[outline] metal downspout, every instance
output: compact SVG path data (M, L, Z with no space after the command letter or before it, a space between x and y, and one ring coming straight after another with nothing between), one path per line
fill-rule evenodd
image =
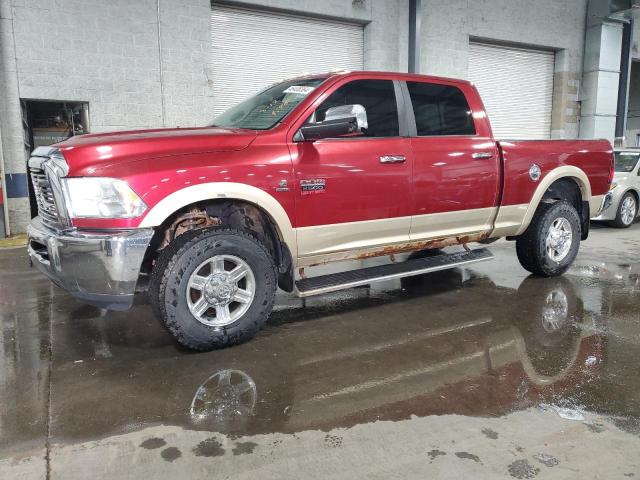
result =
M164 75L162 53L161 25L161 18L160 1L162 0L157 0L157 30L158 52L159 67L160 85L161 104L162 124L163 127L166 127L165 97L164 86Z
M421 27L421 14L422 16L421 0L410 0L409 7L409 50L408 69L409 73L420 73L420 49Z
M2 197L3 203L2 207L3 213L5 234L7 237L11 235L9 220L9 215L7 198L6 178L4 158L2 143L2 133L0 127L0 170L2 193Z
M624 24L623 29L623 34L619 86L615 132L615 139L617 144L624 147L626 133L626 129L628 110L630 83L630 72L632 61L632 47L634 23L634 19L630 18L629 22Z

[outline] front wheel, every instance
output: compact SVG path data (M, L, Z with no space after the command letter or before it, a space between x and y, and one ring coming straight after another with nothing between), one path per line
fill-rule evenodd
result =
M578 253L581 236L581 226L579 216L574 206L565 201L558 201L554 203L541 203L525 233L516 239L516 249L519 261L524 268L535 275L547 277L562 275L574 261Z
M191 238L175 251L170 251L171 258L155 264L163 269L159 283L151 299L159 304L154 310L159 313L167 328L181 344L189 348L203 351L230 346L251 339L266 322L274 303L276 290L276 269L272 258L266 247L251 235L237 230L208 230Z
M619 228L629 228L634 222L638 212L638 207L635 195L628 191L622 198L619 204L615 220L612 223L613 226Z

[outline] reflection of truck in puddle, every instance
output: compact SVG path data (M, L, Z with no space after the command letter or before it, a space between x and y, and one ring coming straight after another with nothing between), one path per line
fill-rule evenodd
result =
M86 345L101 338L117 357L98 359L55 372L65 387L65 407L56 413L60 425L66 425L66 436L86 438L87 427L81 420L84 412L90 412L91 434L101 435L158 423L236 435L345 427L378 420L394 420L436 414L499 415L542 403L562 403L599 375L603 357L603 326L594 324L601 317L585 310L574 276L546 279L527 278L515 289L501 287L465 268L401 280L401 288L360 289L336 293L330 298L319 298L303 307L295 297L283 297L262 338L241 347L199 355L167 355L168 336L154 336L154 330L128 329L128 319L115 316L108 322L82 322L85 328L73 330L74 338L83 333L91 339L77 344ZM141 361L117 361L118 348L140 347L141 335L146 335ZM87 381L105 385L101 395L86 396ZM88 325L113 325L109 329L85 330ZM143 388L131 379L143 379ZM435 302L440 308L428 310Z
M388 303L390 309L405 311L406 315L395 313L393 329L381 322L370 322L364 309L371 303L364 289L364 298L353 298L348 320L343 316L305 324L304 335L297 329L298 339L287 344L285 351L277 351L276 361L259 366L234 362L216 372L197 387L189 407L192 426L227 432L297 431L314 428L331 428L378 420L394 420L416 415L445 414L498 415L537 404L548 402L587 381L597 370L603 355L602 339L594 331L569 278L526 279L516 291L497 287L486 278L470 276L466 271L455 270L417 279L401 281L406 294ZM424 318L414 313L425 308L425 292L452 299L450 307L442 315L429 311L430 328L424 329ZM327 331L331 331L331 349L325 349Z

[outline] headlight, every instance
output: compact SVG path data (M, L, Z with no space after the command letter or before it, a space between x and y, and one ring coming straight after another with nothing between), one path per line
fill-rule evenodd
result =
M618 184L614 182L610 185L610 187L609 191L611 191L615 189L616 187L617 189Z
M80 178L64 178L69 215L73 218L132 218L140 216L147 208L142 200L124 181L111 178L84 177Z

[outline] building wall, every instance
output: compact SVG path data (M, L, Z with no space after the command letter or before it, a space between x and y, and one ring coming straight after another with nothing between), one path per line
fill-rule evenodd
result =
M628 112L626 142L627 146L638 146L637 141L638 135L640 135L640 61L635 61L632 66L630 83Z
M581 94L581 123L580 134L581 138L605 138L614 144L617 119L619 89L621 70L621 61L623 37L623 24L619 21L600 18L594 15L590 17L586 35L583 75Z
M636 19L634 23L634 31L632 41L632 58L636 60L640 60L640 13Z
M207 79L205 69L209 53L209 0L163 0L160 4L160 17L156 0L113 0L106 2L95 0L2 0L9 18L6 22L16 56L3 52L3 62L12 71L11 82L3 92L4 104L0 118L3 137L8 132L3 151L7 173L15 174L14 181L26 182L24 153L19 99L75 100L89 102L91 132L123 129L198 124L207 119L212 99L208 94ZM9 203L12 233L23 231L29 219L28 198L13 198ZM160 23L163 48L161 57L158 45L158 27ZM164 70L161 83L160 59Z
M210 50L210 0L0 0L0 131L6 172L14 182L26 182L20 99L72 100L89 102L91 131L201 125L210 119L214 104L209 66ZM579 131L578 101L581 90L587 0L422 0L420 65L422 73L466 78L468 73L469 40L477 40L556 50L552 135L557 138L577 138ZM230 0L223 3L360 23L364 26L364 63L366 69L406 71L408 62L408 0ZM13 233L23 231L30 217L28 199L15 197L8 202ZM640 34L636 32L636 57Z
M640 15L636 15L634 26L634 30L632 42L632 56L634 60L632 67L630 81L629 99L626 141L627 145L636 146L638 135L640 135ZM640 2L637 3L640 7Z
M576 138L578 134L578 98L582 68L586 11L587 0L537 0L533 3L529 0L422 0L421 54L420 59L422 73L467 78L469 41L473 39L556 50L556 63L554 79L554 105L552 117L552 136L558 138Z
M211 0L1 0L0 5L0 122L5 169L12 186L24 192L26 187L26 170L20 104L20 99L89 101L91 132L128 129L202 125L210 119L214 101L209 69ZM365 39L364 63L367 69L407 71L407 33L408 3L404 0L333 0L325 2L285 0L233 1L242 6L264 8L363 23ZM11 232L23 232L30 218L28 197L9 198Z
M116 129L181 124L196 124L207 118L206 113L210 100L207 96L207 78L204 68L209 56L209 0L161 0L159 18L156 0L112 0L108 2L93 0L11 0L13 4L15 41L20 98L81 100L90 102L91 129L95 132ZM160 56L158 42L158 28L160 24L163 50ZM161 97L161 62L165 99ZM175 109L176 104L187 104L189 109ZM163 102L165 106L164 119L162 108Z
M4 207L9 213L9 225L12 232L19 232L23 230L25 221L30 215L29 199L24 196L26 186L24 140L23 134L17 70L15 56L15 48L13 26L13 10L10 4L6 1L0 1L0 149L0 156L4 164L4 169L1 173L4 193L8 197Z

